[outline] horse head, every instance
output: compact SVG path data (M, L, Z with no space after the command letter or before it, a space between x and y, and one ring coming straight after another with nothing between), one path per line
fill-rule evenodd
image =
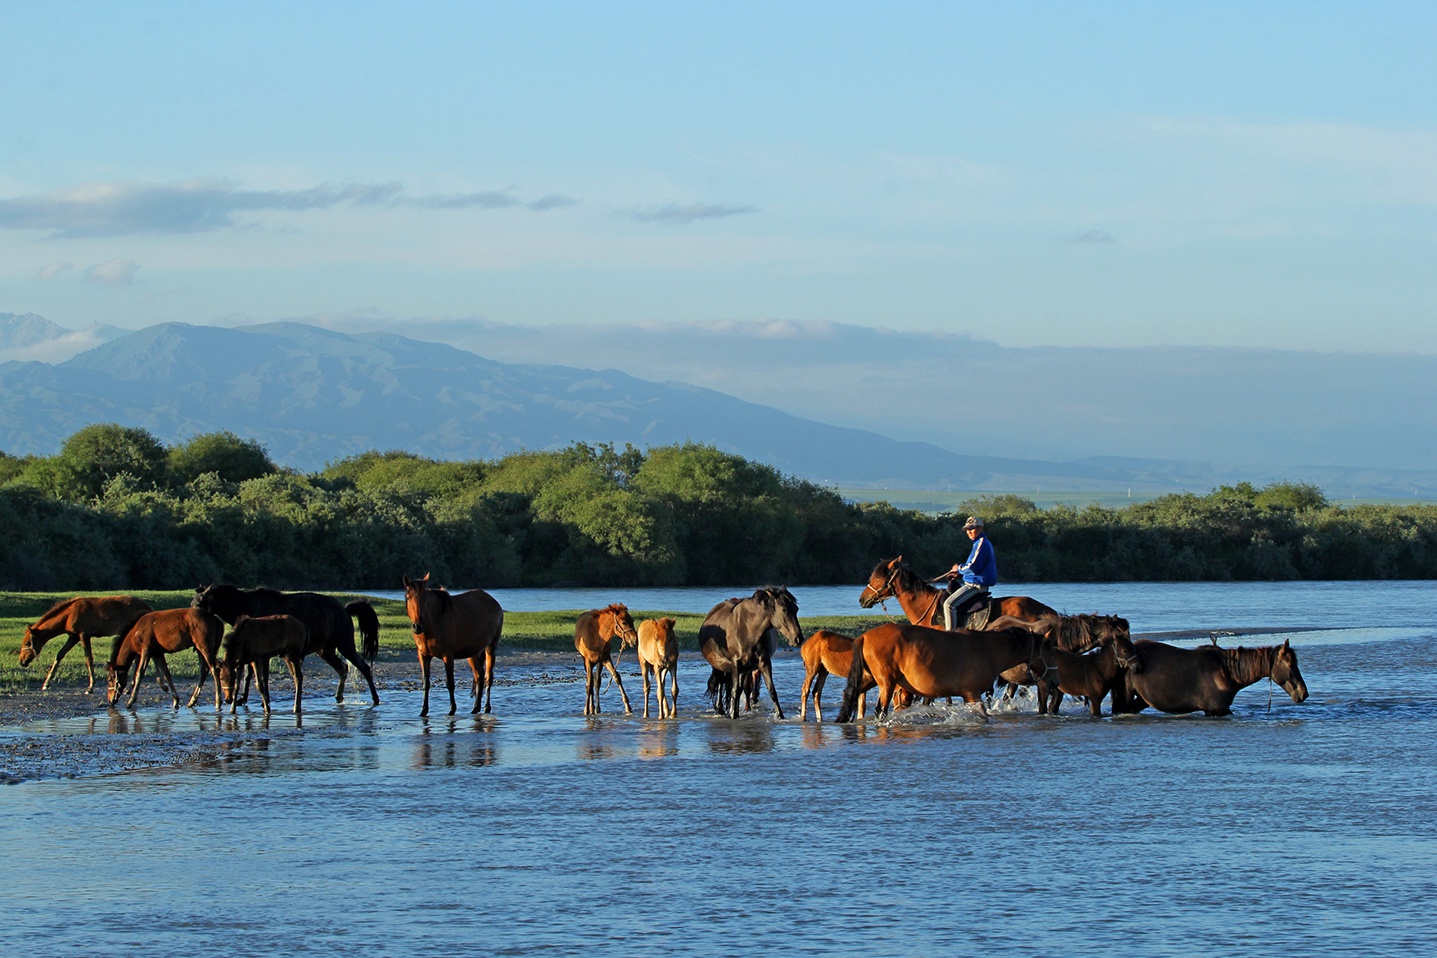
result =
M904 566L902 554L890 560L879 560L870 574L870 578L860 595L859 602L860 606L865 609L871 608L884 599L895 596L894 581Z
M1274 654L1271 675L1272 680L1283 688L1291 697L1294 703L1302 703L1308 696L1308 689L1300 672L1296 652L1290 647L1290 641L1285 640L1283 644Z
M28 626L26 627L21 647L18 653L20 666L27 666L36 658L37 652L34 641L33 627Z
M413 634L424 634L422 603L424 594L427 590L430 574L426 573L422 579L411 579L406 575L402 576L405 594L406 613L411 622Z
M632 618L626 606L620 603L614 603L601 611L600 618L602 635L602 625L606 619L610 624L611 634L619 637L621 643L620 650L638 645L638 635Z
M1119 667L1133 674L1140 674L1144 669L1129 635L1123 634L1115 636L1106 643L1112 650L1116 662Z
M754 598L758 600L768 614L768 627L778 632L790 646L800 646L804 638L797 614L798 610L797 600L785 586L763 588L756 592Z

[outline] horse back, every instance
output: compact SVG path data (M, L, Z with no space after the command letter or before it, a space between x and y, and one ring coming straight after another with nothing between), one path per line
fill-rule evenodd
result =
M1202 710L1211 714L1226 714L1239 688L1227 674L1220 656L1208 648L1187 649L1152 640L1141 640L1132 644L1141 667L1141 672L1129 672L1127 681L1142 699L1158 710L1178 714Z
M32 628L37 631L60 631L90 635L114 635L122 628L132 624L140 616L152 610L148 603L129 595L81 596L59 602L48 611Z

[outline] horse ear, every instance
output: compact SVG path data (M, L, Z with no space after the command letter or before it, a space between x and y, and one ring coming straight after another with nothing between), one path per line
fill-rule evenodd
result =
M427 571L422 580L426 585L429 582L431 573Z
M412 587L412 583L407 574L402 574L402 583L406 589Z

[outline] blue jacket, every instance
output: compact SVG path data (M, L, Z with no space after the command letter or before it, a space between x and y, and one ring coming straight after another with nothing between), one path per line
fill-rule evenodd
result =
M973 542L973 547L966 562L959 567L964 582L985 587L990 587L997 584L998 578L995 554L993 548L985 536L979 536Z

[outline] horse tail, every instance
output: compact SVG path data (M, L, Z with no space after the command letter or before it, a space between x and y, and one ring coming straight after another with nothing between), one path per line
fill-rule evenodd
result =
M345 609L357 623L361 633L362 641L360 653L365 662L372 664L377 658L379 646L379 635L380 623L376 612L368 602L363 600L355 600L346 604Z
M862 689L865 666L863 655L864 636L859 636L853 643L852 658L840 709L836 721L845 722L855 720L858 697Z

